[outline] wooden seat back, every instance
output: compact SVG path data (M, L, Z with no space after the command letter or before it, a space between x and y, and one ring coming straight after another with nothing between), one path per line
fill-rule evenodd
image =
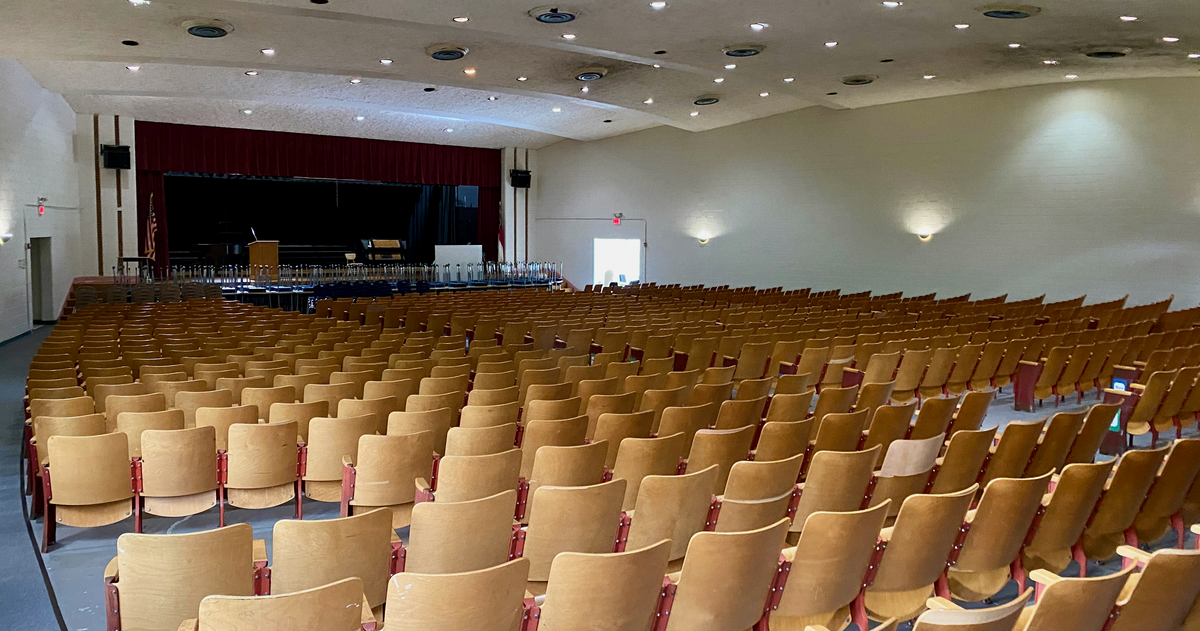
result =
M363 593L373 609L385 601L391 554L391 517L388 510L374 510L343 518L316 520L279 520L274 525L272 539L271 587L273 592L288 593L308 589L355 576L363 581Z
M550 572L545 601L542 607L539 629L564 631L597 627L617 631L642 631L649 628L656 618L659 591L667 568L670 542L664 540L643 548L617 553L592 554L565 552L555 557ZM614 575L622 579L610 589L595 590L594 585L606 583Z
M525 537L524 557L530 561L530 581L548 581L552 561L557 554L564 552L601 553L612 551L621 514L621 505L626 489L626 480L615 479L608 482L582 487L560 487L542 486L530 495L532 515Z
M387 600L387 631L427 631L431 629L470 629L476 631L515 631L520 628L524 615L524 594L530 566L528 559L519 558L497 566L469 572L450 574L423 574L408 572L394 576L388 583Z
M460 502L484 498L517 487L522 459L522 451L514 448L500 453L476 456L445 456L439 462L437 493L438 501Z
M682 433L653 438L627 438L621 441L613 468L613 477L627 480L626 494L622 506L623 510L633 510L638 496L641 483L645 477L653 475L668 476L676 473L679 461L684 453L685 438ZM686 548L685 544L680 547L681 551Z
M862 505L880 448L876 447L869 450L853 452L825 451L813 455L806 479L802 486L803 493L800 498L790 531L801 532L809 515L819 511L856 511Z

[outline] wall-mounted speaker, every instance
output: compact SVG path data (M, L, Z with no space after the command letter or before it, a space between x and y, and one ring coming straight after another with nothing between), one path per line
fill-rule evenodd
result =
M131 158L130 147L126 145L101 145L101 152L103 167L107 169L112 169L129 170L131 167Z
M515 188L530 188L531 184L531 172L527 170L512 169L510 172L510 177L511 185Z

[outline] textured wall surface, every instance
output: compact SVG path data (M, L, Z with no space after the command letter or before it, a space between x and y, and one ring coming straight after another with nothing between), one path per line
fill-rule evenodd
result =
M30 329L28 272L24 245L28 238L50 237L53 254L54 284L54 303L61 306L69 288L70 280L80 272L79 240L80 229L79 212L79 191L73 153L73 136L76 120L75 114L63 98L42 88L16 61L0 59L0 149L0 233L13 233L12 241L0 247L0 342ZM48 204L67 209L49 209L40 217L34 206L39 196L48 198Z
M920 292L934 289L944 296L973 291L977 299L1007 292L1014 299L1045 293L1054 300L1086 294L1097 300L1130 294L1132 304L1176 294L1175 309L1200 304L1200 115L1200 78L1107 81L1003 90L845 111L814 108L701 133L659 128L593 142L564 141L539 150L539 190L532 259L565 261L568 280L590 283L594 237L640 237L643 227L627 218L646 218L646 277L650 281ZM610 223L613 212L623 212L628 220L619 229ZM935 234L927 244L914 235L926 230ZM703 247L695 238L704 232L714 237ZM598 221L561 221L589 217Z

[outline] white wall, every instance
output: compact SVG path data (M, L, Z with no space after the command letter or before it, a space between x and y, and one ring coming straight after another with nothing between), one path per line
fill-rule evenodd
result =
M11 232L14 239L0 247L0 341L9 339L31 329L30 290L25 245L29 237L51 237L54 265L54 302L60 307L69 289L70 281L80 271L79 194L76 168L73 161L73 135L76 116L63 98L42 88L15 60L0 59L0 137L0 233ZM48 198L46 215L39 216L36 208L38 196Z
M643 227L629 218L646 218L648 281L918 292L936 289L943 297L972 291L977 299L1008 292L1013 299L1047 293L1052 300L1086 294L1097 300L1130 294L1132 304L1176 294L1176 309L1200 304L1200 79L1184 78L1077 83L1006 90L842 111L813 108L696 134L664 127L593 142L563 141L540 150L539 190L532 259L565 261L567 278L580 285L590 282L593 237L634 237ZM699 246L695 236L704 230L714 235L708 246ZM628 219L619 229L606 220L621 211ZM920 243L914 233L936 231L930 243ZM583 216L600 221L560 221Z
M82 210L80 214L80 229L83 236L83 247L81 251L82 276L111 276L119 256L130 257L139 256L136 199L136 157L134 137L134 118L127 116L118 116L89 112L78 112L75 145L75 163L78 173L78 194ZM118 144L131 146L132 170L120 171L120 207L117 192L117 170L100 168L100 199L102 236L97 234L96 189L96 163L100 158L95 149L97 137L100 145ZM122 227L123 239L118 239L118 224Z

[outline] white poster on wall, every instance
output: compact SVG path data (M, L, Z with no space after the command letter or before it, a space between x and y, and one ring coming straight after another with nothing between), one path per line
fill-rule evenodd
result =
M483 259L482 245L435 245L435 264L444 270L444 265L449 265L450 280L468 280L468 270L478 268ZM467 268L468 264L473 264L474 268ZM458 277L461 271L461 279Z

